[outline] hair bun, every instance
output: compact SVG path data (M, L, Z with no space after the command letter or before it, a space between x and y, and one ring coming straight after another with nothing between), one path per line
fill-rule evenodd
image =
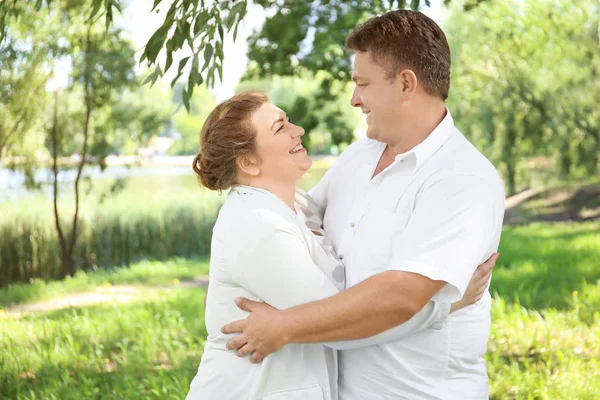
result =
M200 181L203 186L211 190L220 190L224 188L219 187L218 177L209 159L203 156L202 151L193 159L193 169Z

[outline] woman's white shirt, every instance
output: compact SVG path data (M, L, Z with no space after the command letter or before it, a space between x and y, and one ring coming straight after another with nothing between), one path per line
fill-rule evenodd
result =
M323 250L301 218L276 196L265 190L237 185L228 195L214 228L211 246L210 275L210 288L207 301L205 318L208 336L199 370L190 387L189 399L250 400L266 399L333 400L337 398L337 367L335 351L320 344L297 344L285 346L282 350L265 358L260 364L252 364L248 357L240 358L226 348L227 341L234 336L220 333L221 326L231 321L246 318L248 313L237 308L234 301L237 296L259 301L264 301L281 310L331 296L339 292L331 275L331 266L327 263L315 263L318 259L325 260Z

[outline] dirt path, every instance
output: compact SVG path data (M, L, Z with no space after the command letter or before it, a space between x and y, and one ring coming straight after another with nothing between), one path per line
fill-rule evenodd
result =
M208 284L208 277L198 277L193 279L160 286L150 286L114 285L98 287L96 290L90 292L76 293L61 297L33 303L22 304L9 307L3 311L7 314L14 317L19 317L26 314L33 313L43 313L73 307L81 307L109 302L125 304L157 293L162 290L168 290L178 288L205 288Z

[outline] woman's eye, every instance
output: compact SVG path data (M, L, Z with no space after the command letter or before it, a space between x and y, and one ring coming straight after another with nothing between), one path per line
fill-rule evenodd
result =
M284 125L283 125L275 132L277 133L281 131L284 127Z

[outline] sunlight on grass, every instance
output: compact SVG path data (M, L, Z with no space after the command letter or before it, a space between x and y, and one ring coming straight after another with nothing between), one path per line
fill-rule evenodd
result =
M62 281L45 281L37 278L29 284L14 284L4 289L0 289L0 307L12 304L35 301L46 300L56 297L76 293L94 290L95 288L110 285L126 284L131 285L146 285L157 286L172 283L175 279L182 281L208 274L208 259L186 259L176 258L166 262L143 261L132 265L128 268L122 267L111 269L102 269L87 272L78 271L73 278L69 277Z
M30 313L14 319L9 313L0 313L0 398L21 399L79 399L83 398L164 399L183 399L199 363L206 334L203 318L203 290L187 288L174 284L168 291L157 291L128 304L105 304L59 310L48 313ZM574 223L535 224L505 227L500 251L501 257L494 274L491 290L494 295L491 331L486 358L490 380L490 395L493 400L516 399L600 399L600 223ZM0 304L29 301L88 290L104 285L129 284L149 288L167 283L179 282L207 273L207 260L173 259L167 262L141 262L126 268L92 271L61 282L34 281L32 285L12 285L0 291Z

